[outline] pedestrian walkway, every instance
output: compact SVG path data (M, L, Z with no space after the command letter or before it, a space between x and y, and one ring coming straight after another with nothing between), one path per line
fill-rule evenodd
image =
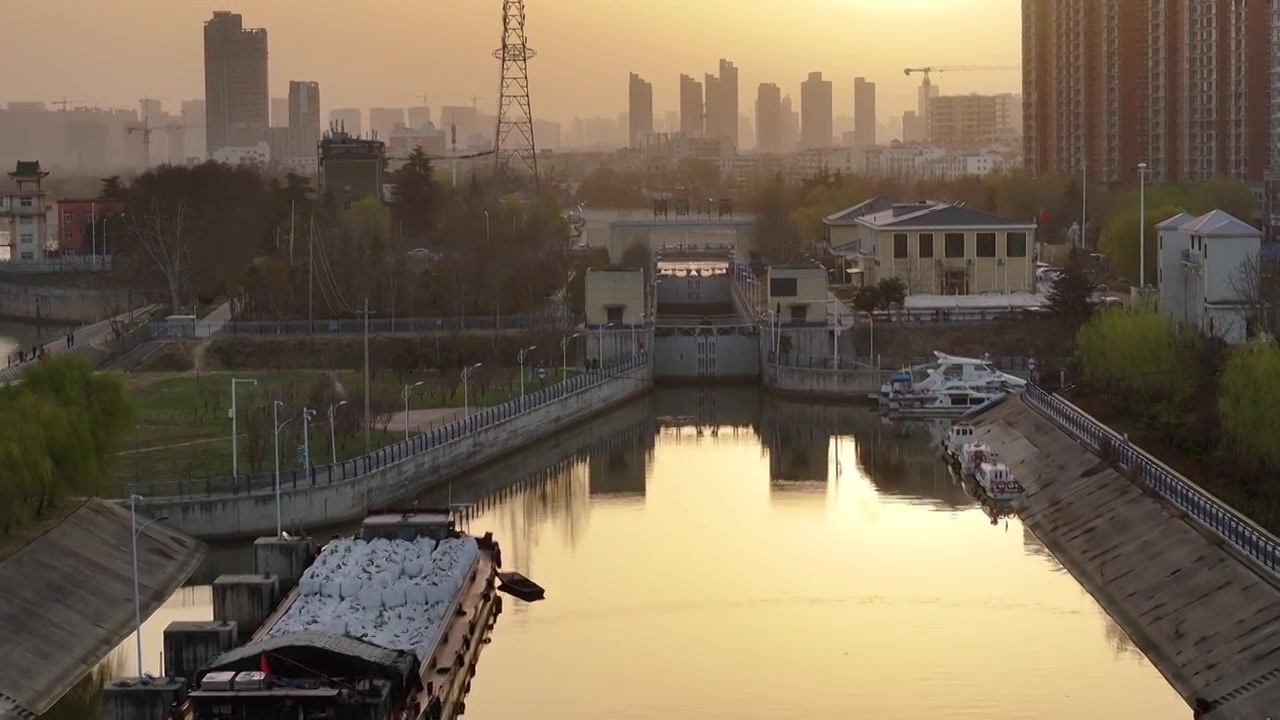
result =
M102 349L113 337L113 323L126 323L132 318L141 318L153 311L154 305L143 309L128 312L82 327L43 345L39 350L51 356L69 354L84 355L95 350ZM5 384L19 380L26 371L38 361L28 360L20 364L14 356L12 365L7 364L0 372L0 384ZM68 344L68 337L72 338L72 343Z

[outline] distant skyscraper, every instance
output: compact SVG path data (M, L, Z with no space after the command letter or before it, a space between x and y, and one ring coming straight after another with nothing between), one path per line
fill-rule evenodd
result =
M187 158L196 157L205 157L207 152L207 143L205 139L206 103L202 98L198 100L189 100L181 102L181 124L184 128L184 162Z
M680 121L680 115L679 111L675 111L669 110L664 113L664 118L665 132L672 133L681 132Z
M653 132L653 91L651 83L644 80L637 74L631 73L629 77L629 110L628 114L629 142L629 147L639 147L642 136Z
M363 129L362 121L363 111L358 108L340 108L331 110L329 117L330 125L337 125L337 130L342 131L353 137L357 137L361 136Z
M397 126L404 126L406 122L405 112L404 108L370 108L369 113L370 129L375 133L377 138L385 140L389 138L392 132Z
M217 10L204 26L204 51L207 149L210 154L223 147L253 145L264 140L269 123L268 66L268 38L266 29L244 29L242 15Z
M690 76L681 74L680 79L680 132L689 135L701 135L703 130L704 102L702 84Z
M877 142L876 133L877 122L876 117L876 83L866 81L864 77L856 77L854 83L854 107L855 124L854 133L856 145L862 147L874 146Z
M790 152L796 149L800 136L801 123L799 110L794 109L791 97L787 95L782 98L781 104L782 134L781 151Z
M783 151L783 114L781 90L776 84L764 83L759 85L756 103L756 148L759 152L778 153Z
M833 141L832 82L823 79L822 72L811 72L801 87L801 149L825 148L831 146Z
M705 78L705 118L704 133L709 137L729 137L736 149L738 145L739 118L738 85L738 71L732 62L721 59L719 65L719 76L707 74Z
M291 81L289 85L288 110L288 144L290 157L299 158L315 158L322 130L321 125L320 94L318 82Z
M924 118L921 118L916 111L907 110L902 117L902 141L905 143L915 143L924 142L927 137L927 126Z
M429 107L423 106L416 106L407 108L407 123L410 128L417 129L423 129L431 126L431 111Z
M270 127L287 127L289 124L289 98L270 98Z
M165 117L160 100L150 99L144 99L140 102L141 116L141 120L147 123L151 127L158 127L164 124Z

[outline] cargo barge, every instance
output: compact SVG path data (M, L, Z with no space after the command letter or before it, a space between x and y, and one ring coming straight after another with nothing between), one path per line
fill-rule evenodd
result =
M366 518L357 537L331 541L318 553L297 584L245 645L220 655L202 670L187 698L185 716L197 720L274 720L278 718L341 720L450 720L462 715L480 653L503 606L495 586L502 552L490 533L477 537L459 532L449 510L387 510Z

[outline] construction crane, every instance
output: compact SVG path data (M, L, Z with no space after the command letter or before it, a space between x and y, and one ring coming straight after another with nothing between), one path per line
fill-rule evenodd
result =
M982 71L1003 71L1020 70L1020 66L926 66L928 67L910 68L904 69L904 74L908 76L915 74L923 74L923 79L922 85L927 87L931 85L930 73Z
M140 125L130 126L126 129L128 134L140 133L142 138L143 156L143 168L150 167L151 156L150 151L151 133L161 128L155 128L150 125L150 116L148 112L148 107L152 101L163 100L165 98L154 98L144 97L140 102L142 121Z

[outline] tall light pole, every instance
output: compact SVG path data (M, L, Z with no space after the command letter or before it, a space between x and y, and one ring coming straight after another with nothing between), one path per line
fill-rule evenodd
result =
M304 468L309 472L312 464L309 449L309 437L310 421L315 417L315 410L304 407L301 414L304 430L303 446L304 464Z
M137 525L136 506L136 501L143 498L135 494L129 495L132 537L132 555L135 613L135 628L137 663L137 678L143 677L142 629L137 540L142 531L152 523L167 520L167 516L162 516L149 520L140 527Z
M525 363L529 352L536 349L536 345L523 348L518 352L518 362L520 369L520 393L521 397L525 397Z
M336 442L335 423L334 421L336 408L346 405L347 401L343 400L335 404L330 405L327 412L327 417L330 429L331 439L331 448L332 462L334 465L338 464L338 460Z
M1146 286L1145 279L1145 266L1146 262L1145 251L1146 210L1145 199L1145 188L1147 176L1151 170L1146 162L1138 163L1137 169L1140 176L1140 264L1139 280L1140 290L1145 290Z
M601 369L605 364L603 346L604 329L612 327L616 324L611 322L606 324L602 325L597 328L598 348L598 362Z
M238 450L237 445L238 439L236 389L238 383L243 383L253 385L257 384L257 379L241 379L232 377L231 380L231 406L230 411L232 428L231 430L232 452L232 471L233 483L238 483Z
M578 332L562 338L560 345L562 352L562 380L567 377L567 348L569 341L580 336L582 333Z
M412 384L406 384L403 388L402 393L402 397L405 406L404 415L404 433L406 443L409 439L409 400L413 389L423 385L425 381L419 381Z
M293 418L286 419L283 423L279 422L279 410L283 405L283 401L273 401L274 448L274 473L275 495L276 525L276 536L279 537L282 533L282 520L280 474L279 443L279 436L282 430Z
M469 416L469 379L474 370L482 366L483 363L476 363L476 364L464 367L461 373L461 379L463 384L464 396L464 418Z

